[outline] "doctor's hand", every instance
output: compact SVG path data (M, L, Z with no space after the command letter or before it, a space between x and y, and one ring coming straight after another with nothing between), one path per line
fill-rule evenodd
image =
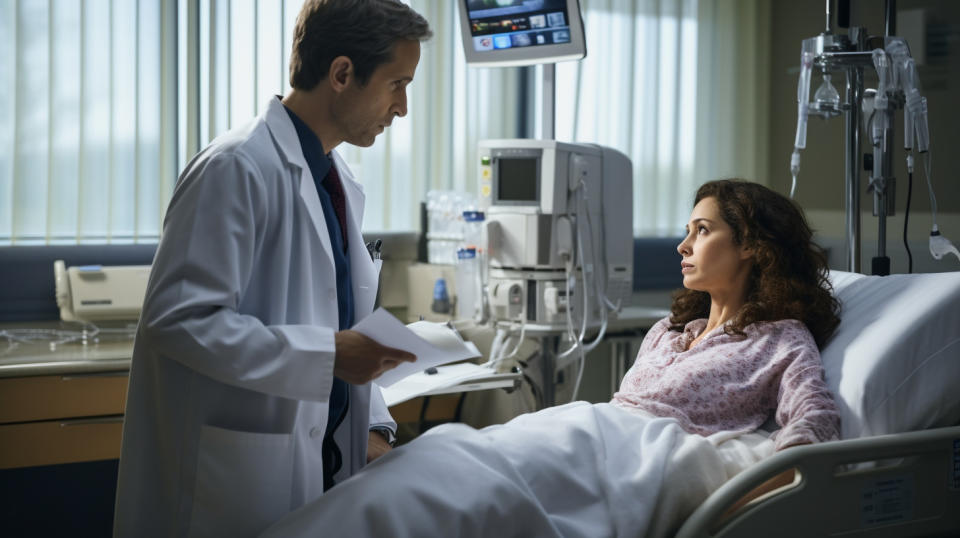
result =
M416 356L408 352L384 346L370 338L358 332L350 330L344 330L335 333L335 342L336 350L334 370L335 376L353 385L362 385L378 377L383 373L397 366L402 362L412 362L416 360Z
M367 463L370 463L376 459L384 455L392 449L391 445L385 437L380 433L376 431L370 431L368 439L367 459Z

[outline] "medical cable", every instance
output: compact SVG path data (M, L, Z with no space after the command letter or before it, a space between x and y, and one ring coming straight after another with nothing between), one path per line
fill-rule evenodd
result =
M525 373L521 373L522 377L529 385L531 394L533 398L534 408L531 408L523 391L516 391L524 414L532 412L539 406L539 399L537 394L537 390L531 379Z
M932 160L931 151L927 151L922 161L926 178L931 206L931 213L933 226L932 230L935 232L939 232L937 217L937 203L932 185L931 174Z
M578 218L576 222L576 233L578 245L577 254L581 269L580 273L581 275L583 303L583 309L581 313L581 328L578 341L582 349L584 345L590 311L589 306L588 280L591 269L586 263L584 257L584 246L582 229L582 225L586 225L586 218ZM582 195L577 198L577 206L578 214L585 215L581 206L582 200ZM579 193L583 193L586 187L585 182L581 180ZM592 247L592 236L591 239L591 257L593 252ZM584 354L581 351L581 361Z
M605 293L601 288L601 279L606 275L597 276L597 268L599 267L595 245L593 238L593 225L589 210L586 184L584 182L582 200L586 217L586 223L589 236L591 267L591 272L594 291L600 304L598 305L601 318L601 326L597 336L591 343L585 345L584 351L588 352L594 349L602 340L605 335L608 323L607 308L607 304L611 304ZM586 302L587 296L585 292L585 312L587 307ZM578 228L578 240L582 240L579 234L580 232ZM584 288L586 289L587 283L585 279ZM584 277L586 280L586 272L584 272Z
M557 355L557 359L565 358L575 351L579 351L579 363L578 374L574 388L571 401L575 401L585 362L585 354L583 351L582 340L578 339L574 330L572 319L572 284L575 280L573 273L573 257L571 256L566 258L564 267L565 271L565 283L567 302L565 319L568 337L572 343L571 347L564 352ZM578 252L582 246L578 244L577 246Z
M91 324L93 328L92 332L85 327L80 331L56 329L32 329L28 328L18 329L8 329L0 331L0 337L5 338L7 342L7 346L0 355L8 354L22 345L39 344L48 344L53 351L58 345L68 344L79 341L86 344L88 339L94 339L100 331Z
M570 349L563 353L558 355L558 359L563 358L567 356L574 351L578 351L579 358L578 372L572 394L571 401L575 401L585 365L585 354L581 340L577 339L574 330L572 320L572 306L569 301L571 285L571 281L574 280L569 265L566 269L567 278L566 282L568 293L568 303L566 319L569 338L573 343Z
M580 188L580 195L578 199L578 212L581 211L580 204L583 203L582 214L587 214L587 219L576 219L578 247L577 251L581 268L581 277L583 293L583 308L581 324L581 332L577 342L577 348L579 357L578 372L574 383L570 402L576 401L585 365L586 347L584 340L586 334L589 309L588 278L588 268L584 260L581 223L590 224L586 221L589 217L589 208L586 202L586 183L581 179ZM591 258L593 253L592 231L590 244ZM595 262L592 258L591 262Z
M484 366L494 366L504 339L506 335L506 330L502 328L497 328L495 335L491 344L490 357Z
M589 208L589 201L586 182L581 180L578 204L578 211L587 216L583 220L589 235L590 256L589 277L588 273L588 266L584 261L582 248L578 248L578 253L580 261L584 300L584 309L582 315L582 328L578 343L579 359L578 372L572 392L571 401L576 401L585 366L585 357L586 353L596 348L604 337L608 323L606 303L609 303L600 287L596 271L598 266L596 251L593 239L593 226ZM598 299L601 319L601 326L597 336L591 343L585 345L584 340L586 335L588 314L589 310L588 281L593 283L594 292ZM583 232L581 228L581 219L577 220L577 236L578 244L582 247L583 243Z
M125 339L134 337L136 330L135 325L124 328L102 328L92 323L85 321L77 321L81 326L79 330L50 329L35 329L29 328L0 330L0 338L6 339L7 347L0 352L0 356L8 354L22 345L41 344L46 344L53 350L60 345L78 342L85 346L90 340L98 344L100 336L116 334Z
M522 313L518 321L520 325L520 332L517 342L509 353L505 352L511 338L510 333L515 330L513 327L497 329L494 340L491 346L490 359L482 365L495 369L501 363L515 357L519 352L525 340L526 323L525 318Z
M566 260L565 267L565 278L567 297L566 321L569 338L572 342L571 347L557 355L557 359L563 359L575 352L582 343L583 335L586 329L586 307L582 315L583 319L581 335L577 336L572 324L573 303L572 302L573 290L572 285L575 281L573 274L573 254ZM581 279L583 286L584 301L586 302L586 287L583 263L582 249L583 245L580 238L580 223L578 218L575 225L577 242L576 247L576 255L581 267ZM579 202L577 208L579 213ZM582 188L582 183L578 188Z
M612 311L619 310L621 302L613 303L606 295L597 276L598 258L597 251L592 240L594 227L589 210L589 200L586 184L582 179L576 190L578 214L586 216L576 222L577 254L581 269L581 279L583 294L583 311L581 317L580 335L575 334L572 323L572 304L569 299L571 295L572 268L569 262L565 265L566 284L568 303L567 328L572 344L570 348L558 355L558 359L565 358L574 352L578 352L579 358L578 372L571 399L576 400L585 367L585 354L596 348L603 340L609 323L608 308ZM591 283L599 303L598 308L600 315L600 328L597 335L591 343L585 343L589 312L589 298L588 289ZM589 265L584 260L584 225L591 240L589 244Z
M912 273L913 262L911 250L908 243L908 225L912 196L913 174L914 162L912 152L908 152L907 157L908 180L907 197L904 214L903 241L908 259L908 274Z
M509 335L505 338L501 347L501 356L491 365L495 367L500 363L516 356L524 342L526 325L525 319L520 321L520 332L516 343L513 348L513 350L508 353L502 353L502 350L506 348L510 338L512 338Z
M794 146L794 150L791 156L790 168L792 179L790 195L791 200L795 194L797 179L800 168L800 151L806 147L806 141L808 117L810 84L814 57L813 52L803 51L801 55L801 69L798 84L797 98L798 104L798 120Z
M607 275L603 274L600 279L594 279L594 283L598 299L602 302L601 309L603 313L603 321L599 340L606 331L607 317L607 312L603 305L610 309L609 312L617 312L620 310L622 299L615 304L610 301L606 294L606 290L601 286L607 283ZM601 267L605 270L609 270L609 261L606 255L606 249L599 249L600 255L598 256L595 251L591 248L592 257L594 261L594 267ZM606 245L606 235L604 226L602 220L599 228L600 236L599 241L595 244ZM587 223L590 236L592 239L593 226L592 217L588 210L587 215ZM599 263L597 258L601 258L602 265ZM594 244L591 240L591 246Z
M522 376L523 378L531 388L531 392L533 396L535 406L539 408L543 408L544 404L540 389L534 381L523 371Z
M581 279L583 290L583 310L581 320L581 328L579 336L575 337L573 346L557 356L564 359L580 347L584 348L581 355L594 349L602 340L608 326L607 305L613 305L600 288L596 275L597 261L592 239L592 221L589 214L589 200L586 193L586 184L582 179L577 190L581 193L577 199L577 207L578 213L587 215L585 219L577 219L576 228L578 260L581 268ZM601 326L597 337L588 344L584 343L587 331L589 310L588 281L593 283L594 292L602 302L599 306L601 321ZM590 267L584 262L583 245L583 234L581 221L587 226L590 236ZM568 320L570 311L569 294L570 290L568 277ZM572 326L568 325L568 328L572 334Z
M931 208L933 220L933 225L929 240L929 246L930 252L934 259L940 260L945 256L949 254L954 254L960 261L960 250L948 239L940 233L937 222L936 210L936 202L932 186L931 174L932 162L931 152L929 151L925 155L924 168L931 199Z
M558 360L564 358L571 354L579 344L572 322L572 307L571 298L573 294L573 289L572 285L575 280L572 269L572 261L568 259L565 265L565 286L567 302L565 320L567 328L567 333L569 340L573 343L571 347L565 351L557 355Z

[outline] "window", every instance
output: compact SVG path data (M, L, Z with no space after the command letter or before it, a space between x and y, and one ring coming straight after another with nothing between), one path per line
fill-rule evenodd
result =
M48 244L155 240L174 176L173 139L165 130L174 118L173 87L165 76L174 49L164 33L173 29L170 7L158 0L86 0L19 0L0 4L0 144L5 150L0 153L0 244Z
M270 96L289 91L287 69L293 26L301 1L297 0L15 0L0 3L0 145L6 149L0 153L0 245L155 242L178 174L189 159L217 135L246 122L264 110ZM694 190L703 181L734 172L748 176L762 167L742 158L746 148L765 159L761 122L743 123L741 111L757 105L743 90L758 87L757 53L736 43L755 43L763 0L724 7L712 0L582 0L589 52L585 61L557 64L557 139L598 143L619 149L632 159L634 170L634 231L646 234L674 234L683 226ZM420 203L429 189L477 190L477 143L480 139L528 136L521 87L528 78L521 68L466 68L459 39L457 11L453 1L409 0L430 21L435 36L424 44L416 78L408 90L408 117L398 118L371 148L338 147L365 188L367 204L363 226L367 230L416 230Z

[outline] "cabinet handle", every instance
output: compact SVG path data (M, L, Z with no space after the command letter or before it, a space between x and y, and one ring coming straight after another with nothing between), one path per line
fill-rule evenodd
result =
M117 415L115 416L98 417L64 420L60 421L60 427L81 426L87 425L108 424L123 423L124 415Z
M128 377L129 373L125 371L119 371L115 372L106 372L84 373L60 376L62 381L68 381L76 379L99 378L105 378Z

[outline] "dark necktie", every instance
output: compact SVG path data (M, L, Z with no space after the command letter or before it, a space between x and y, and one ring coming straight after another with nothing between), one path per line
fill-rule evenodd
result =
M349 405L349 389L347 383L338 378L334 378L332 388L329 405L328 425L322 445L324 468L324 491L334 486L333 475L337 473L342 465L342 454L333 437L334 432L345 418L347 409ZM342 182L335 166L331 165L328 172L322 183L329 196L340 227L340 231L343 244L343 252L347 253L347 230L345 197Z
M335 166L331 165L326 177L323 182L325 188L329 194L339 223L345 252L347 248L346 209L344 191L340 177Z

